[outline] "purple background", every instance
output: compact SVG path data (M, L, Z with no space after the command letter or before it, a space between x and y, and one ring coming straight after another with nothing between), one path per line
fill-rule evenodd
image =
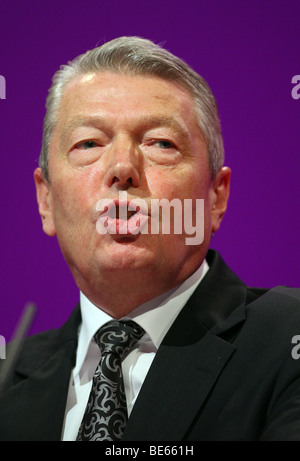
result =
M212 246L220 251L226 261L247 284L254 286L273 286L279 284L299 286L299 240L300 101L291 97L291 78L300 72L300 36L299 32L300 2L296 0L253 0L249 1L235 0L150 0L127 1L117 0L42 0L0 1L0 74L6 78L7 100L0 100L1 192L1 302L0 333L9 340L26 301L34 301L39 309L30 333L60 326L68 317L78 299L78 291L60 252L56 239L43 234L37 209L33 176L40 150L45 98L53 74L59 66L88 49L120 35L136 35L165 43L166 48L184 59L207 80L215 94L219 105L225 142L226 162L233 170L230 205L220 230L213 239Z

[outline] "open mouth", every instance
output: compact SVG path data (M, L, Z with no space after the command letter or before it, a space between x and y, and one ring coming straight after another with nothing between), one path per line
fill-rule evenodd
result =
M140 206L139 208L138 206L136 210L129 210L127 206L122 206L116 205L118 206L114 206L109 209L108 210L108 216L113 219L120 219L125 220L123 221L129 220L134 216L140 211Z
M136 235L144 229L145 229L145 224L149 221L148 209L145 205L141 205L138 200L131 200L133 201L123 200L111 200L103 206L102 211L97 221L97 231L102 234L106 233L128 235Z

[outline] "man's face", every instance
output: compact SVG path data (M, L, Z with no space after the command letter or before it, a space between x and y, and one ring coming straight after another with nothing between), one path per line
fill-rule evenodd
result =
M128 279L146 287L155 283L159 292L168 289L187 278L201 263L208 249L211 233L217 230L226 208L230 170L223 168L216 179L212 180L209 165L207 149L199 128L192 98L184 88L174 83L150 76L123 76L114 73L104 72L77 77L67 85L61 102L49 152L49 184L44 180L40 168L35 171L40 213L44 216L43 223L44 231L51 236L57 235L62 252L80 289L88 294L89 286L100 287L113 276L115 283ZM151 215L146 217L149 232L132 234L108 233L100 234L96 224L100 213L98 204L105 199L115 201L117 211L122 204L119 200L121 190L128 200L143 199L150 206L152 199L181 200L192 199L194 212L196 199L204 199L204 241L199 245L186 245L186 234L169 233L151 233ZM136 288L128 285L128 291Z

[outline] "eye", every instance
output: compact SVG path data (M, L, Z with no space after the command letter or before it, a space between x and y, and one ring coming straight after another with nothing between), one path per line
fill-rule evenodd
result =
M89 141L85 141L79 144L77 147L80 147L86 150L94 147L97 147L97 145L94 141L88 140Z
M167 140L159 140L155 142L154 145L158 145L159 148L164 149L170 149L175 147L173 143Z

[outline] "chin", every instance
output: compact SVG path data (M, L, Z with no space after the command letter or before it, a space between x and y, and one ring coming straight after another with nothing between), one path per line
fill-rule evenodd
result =
M127 269L128 270L136 270L148 267L151 267L157 258L154 253L147 248L135 245L133 241L131 243L127 238L126 242L120 241L109 248L99 250L99 257L98 264L102 270L115 271Z

